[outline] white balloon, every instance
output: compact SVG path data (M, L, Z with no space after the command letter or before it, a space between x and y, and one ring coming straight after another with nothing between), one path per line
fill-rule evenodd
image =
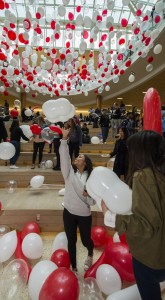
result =
M44 283L48 277L53 271L57 269L57 265L56 264L49 260L45 260L38 262L33 268L30 274L29 280L28 283L28 289L31 300L38 300L39 298L40 291Z
M99 196L95 194L95 193L91 187L90 188L90 183L88 180L86 183L86 188L88 192L89 195L95 200L98 207L102 212L101 201L102 203L102 197Z
M108 85L105 86L105 91L109 92L108 91L110 90L110 86Z
M114 293L113 294L108 296L106 300L141 300L141 297L136 284L134 285L133 285L129 287L123 289Z
M44 182L45 178L45 177L41 175L37 175L33 177L32 177L30 181L30 183L31 187L36 188L38 188L42 186Z
M32 110L30 109L26 109L24 113L25 113L25 115L29 117L32 116Z
M119 76L115 75L113 79L113 81L114 83L118 83L119 79Z
M152 64L148 64L146 67L146 71L149 72L151 72L153 69L153 65Z
M27 138L31 138L33 135L32 131L31 130L29 125L21 125L20 128L22 129L23 133ZM25 141L22 137L21 140L22 143L26 143L29 141Z
M161 13L164 7L164 5L163 1L159 1L161 2L157 2L155 5L155 9L156 13L159 13L157 14Z
M17 99L15 100L14 101L14 106L19 107L21 106L21 101Z
M53 166L53 162L51 160L47 160L45 163L46 168L52 168Z
M64 188L60 190L59 189L58 195L63 196L65 195L65 188Z
M99 197L103 199L105 202L107 207L114 213L123 214L130 213L132 205L132 193L127 184L120 180L116 174L111 170L105 167L95 167L87 181L87 192L88 190L88 185L90 186L89 193L91 191Z
M100 143L100 139L98 137L94 136L91 138L91 143L94 144L99 144Z
M108 264L103 264L99 266L96 272L96 280L98 285L100 289L104 294L109 295L120 290L121 290L122 285L120 276L119 275L115 268L111 266Z
M11 231L2 236L0 240L0 262L4 262L8 260L14 253L16 249L17 243L17 235L15 230Z
M131 74L128 79L130 83L131 82L134 82L135 78L136 77L132 74Z
M64 250L68 251L68 243L67 239L66 234L65 232L59 232L61 233L57 234L53 242L52 247L52 253L57 250L60 249L66 249Z
M64 6L60 5L59 7L58 5L58 13L60 17L64 17L66 13L66 8Z
M153 50L154 54L158 54L161 53L162 49L162 45L161 44L157 44L154 48Z
M0 143L0 159L7 160L12 158L15 154L16 150L13 144L12 144L8 142L4 142Z
M116 243L121 242L119 237L118 232L114 232L116 233L113 235L113 242Z
M41 238L38 234L34 233L28 233L24 238L22 244L22 251L25 256L30 259L38 259L42 256L43 250L43 242Z

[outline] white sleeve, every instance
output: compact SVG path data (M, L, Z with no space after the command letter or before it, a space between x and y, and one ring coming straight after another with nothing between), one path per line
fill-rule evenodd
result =
M115 228L116 214L109 211L107 211L104 216L104 223L105 225L110 227Z

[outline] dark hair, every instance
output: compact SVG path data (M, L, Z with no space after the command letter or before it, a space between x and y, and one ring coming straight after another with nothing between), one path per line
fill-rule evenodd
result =
M84 153L84 157L86 165L84 170L87 171L88 175L87 178L87 180L90 175L93 169L93 164L90 158L85 154ZM77 171L77 167L73 164L72 166L74 170L75 173Z
M123 131L124 135L124 139L127 139L129 135L129 132L127 128L123 126L118 129L120 130L121 129Z
M130 187L132 187L133 174L137 171L148 167L152 169L154 175L155 175L155 171L157 171L163 174L165 174L165 142L160 134L154 131L149 130L146 130L136 133L129 137L127 141L129 158L129 167L128 171L127 182Z
M18 119L14 119L12 122L10 129L10 133L14 128L19 127L19 120Z

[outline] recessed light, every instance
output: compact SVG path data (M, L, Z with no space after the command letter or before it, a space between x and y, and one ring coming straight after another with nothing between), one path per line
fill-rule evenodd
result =
M127 104L124 106L129 106L129 107L133 105L127 105Z
M148 92L141 92L145 94L146 93Z
M124 99L122 98L118 97L120 98L116 98L119 100Z

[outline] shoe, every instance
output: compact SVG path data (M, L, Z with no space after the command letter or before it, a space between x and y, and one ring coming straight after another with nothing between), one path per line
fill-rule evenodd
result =
M87 256L87 259L85 260L84 267L84 271L87 271L91 266L93 262L93 257L91 256Z
M17 169L20 168L15 165L10 165L10 169Z
M60 172L61 168L56 166L57 167L51 168L54 170L59 170Z
M31 169L35 169L35 165L33 164L32 163Z

